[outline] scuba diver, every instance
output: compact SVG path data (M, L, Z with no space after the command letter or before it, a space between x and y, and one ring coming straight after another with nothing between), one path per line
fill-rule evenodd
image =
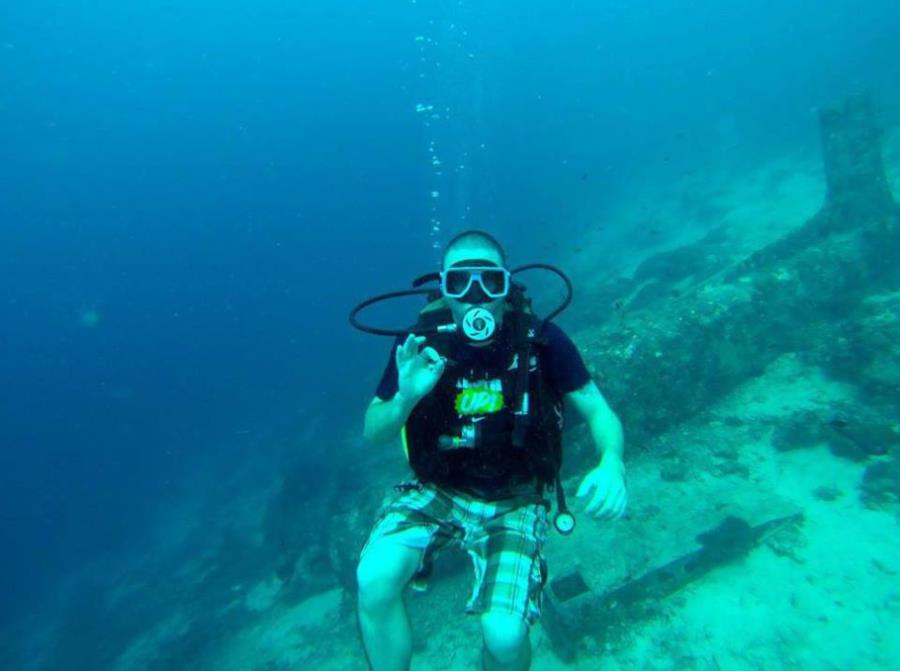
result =
M600 519L621 517L628 501L624 478L622 426L589 374L572 340L551 320L571 301L571 283L561 271L546 264L533 264L509 271L503 247L490 234L472 229L458 234L444 248L441 271L416 279L414 289L376 296L358 305L350 315L352 325L369 333L397 336L390 359L365 416L365 438L377 444L399 436L415 479L399 484L383 506L361 554L357 571L359 621L366 654L372 671L408 671L412 652L410 626L402 596L406 586L423 587L436 553L453 548L465 550L473 559L475 579L466 612L479 615L483 634L482 663L485 670L528 670L531 660L530 627L540 617L541 593L547 574L542 551L551 522L549 492L555 492L556 512L551 524L562 534L572 533L576 520L567 507L559 475L562 453L563 402L568 401L587 422L601 459L582 480L576 495L586 501L585 511ZM429 296L414 326L391 331L361 324L357 313L375 302L417 293ZM552 271L566 283L567 299L543 320L533 312L523 286L513 279L514 273L534 268ZM429 282L440 282L439 290L420 287Z

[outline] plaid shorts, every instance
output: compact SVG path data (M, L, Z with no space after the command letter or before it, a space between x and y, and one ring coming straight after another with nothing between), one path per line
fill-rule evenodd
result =
M432 559L437 552L451 548L460 548L468 553L473 562L475 581L466 609L467 613L503 612L519 615L529 626L540 618L541 594L546 571L542 552L548 529L546 505L534 499L525 501L521 499L485 501L457 492L451 492L430 484L413 483L397 486L395 495L387 500L380 513L362 553L377 542L394 542L423 551L419 573L413 580L414 585L429 572Z

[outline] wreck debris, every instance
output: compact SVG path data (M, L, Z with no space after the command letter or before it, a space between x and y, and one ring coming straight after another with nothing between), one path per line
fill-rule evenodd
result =
M662 600L701 578L716 568L741 559L762 542L786 527L802 524L803 515L799 513L777 518L752 526L743 519L732 516L727 517L715 528L696 536L701 548L675 559L609 591L597 593L577 570L549 581L544 597L543 625L555 653L564 661L574 661L579 640L589 634L602 640L615 627L627 626L656 612Z

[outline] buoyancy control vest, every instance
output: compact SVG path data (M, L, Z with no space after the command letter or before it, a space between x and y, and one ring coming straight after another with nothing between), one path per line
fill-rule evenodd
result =
M426 342L447 360L444 372L432 391L416 405L405 424L402 435L409 464L419 480L463 491L488 500L502 498L529 488L540 494L556 483L562 456L562 394L548 385L543 364L547 345L540 328L541 322L531 311L526 298L508 301L502 328L495 342L478 349L462 342L456 334L433 334ZM449 309L440 297L423 308L414 330L453 319Z

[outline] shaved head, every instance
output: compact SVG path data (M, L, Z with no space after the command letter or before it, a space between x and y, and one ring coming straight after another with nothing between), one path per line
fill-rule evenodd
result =
M488 262L505 267L506 263L505 253L499 242L492 236L486 232L475 230L469 230L461 233L451 239L445 248L442 260L442 267L446 268L464 261L471 261L475 260Z

